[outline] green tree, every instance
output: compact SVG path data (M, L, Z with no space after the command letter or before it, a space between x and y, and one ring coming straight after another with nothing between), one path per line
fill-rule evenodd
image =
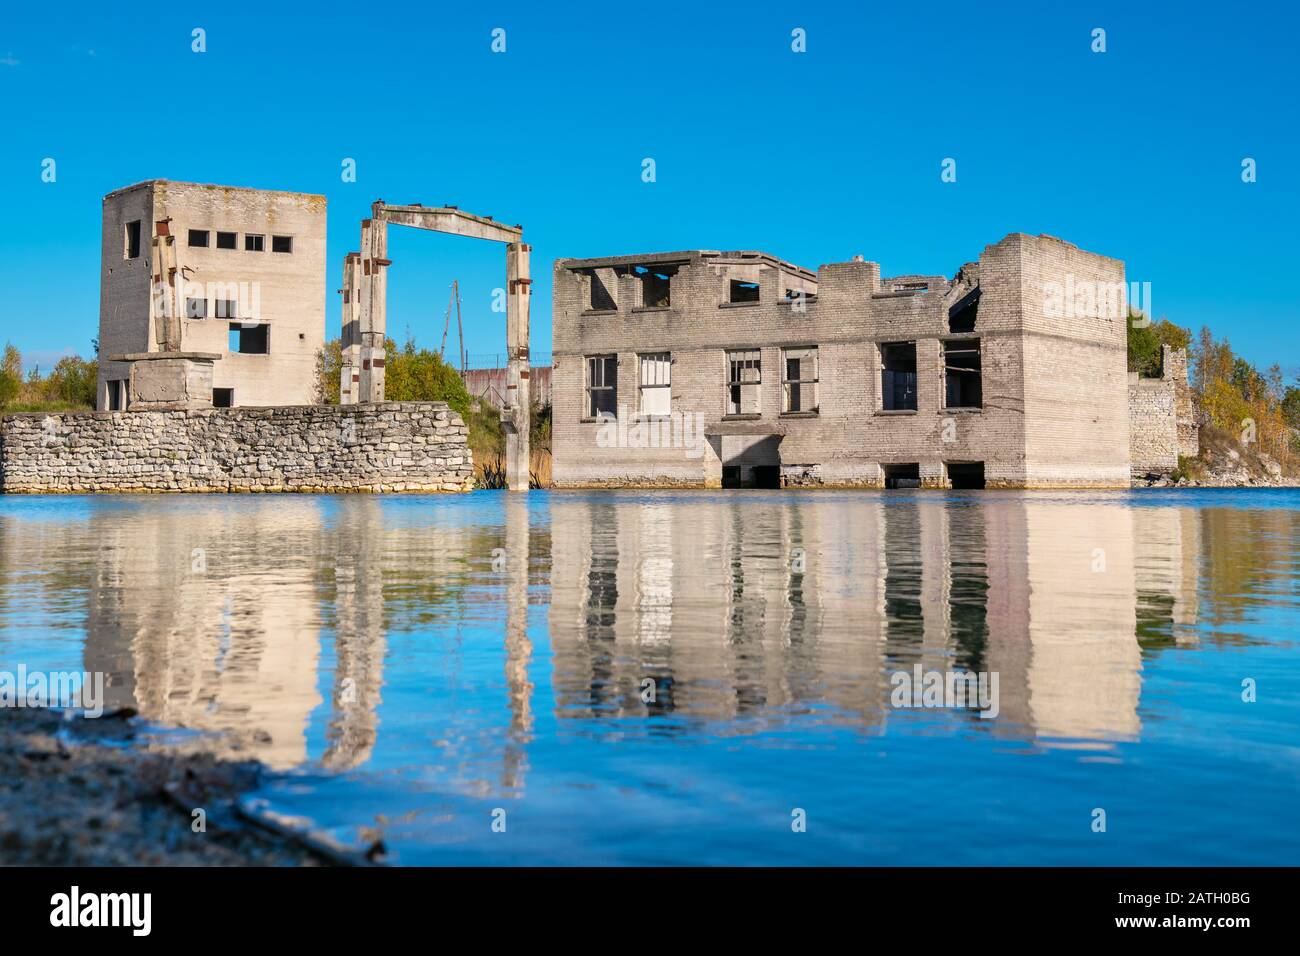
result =
M389 401L443 401L468 421L471 399L458 372L432 351L418 347L413 337L408 335L405 345L400 350L392 339L385 338L385 398ZM316 354L317 400L324 404L338 404L342 363L340 340L332 339Z
M1284 418L1289 426L1294 429L1300 429L1300 387L1294 386L1287 386L1284 392L1281 407Z
M1156 378L1162 375L1163 357L1162 346L1167 345L1175 349L1188 349L1193 335L1190 331L1164 319L1151 323L1135 324L1134 320L1141 317L1131 311L1128 326L1128 371L1137 372L1141 377Z
M0 360L0 408L8 407L18 398L22 385L22 359L18 349L10 343L6 343L2 360Z
M400 351L392 339L385 339L386 370L385 398L390 401L444 401L464 418L469 415L470 397L458 372L440 358L438 354L424 348L419 348L410 334Z
M77 356L65 356L58 361L43 385L45 399L49 402L91 408L95 407L98 370L97 362L85 360Z
M336 338L327 341L322 349L316 353L316 404L336 404L340 403L341 373L341 340Z

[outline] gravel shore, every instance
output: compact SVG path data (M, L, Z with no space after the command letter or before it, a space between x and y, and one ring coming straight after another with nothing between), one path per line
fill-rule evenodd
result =
M110 866L267 865L311 866L337 862L286 833L260 826L238 809L238 798L256 786L262 769L256 763L230 763L204 755L181 755L129 746L136 733L129 711L94 719L65 720L60 710L6 708L0 711L0 865ZM206 832L194 832L195 809L204 810Z

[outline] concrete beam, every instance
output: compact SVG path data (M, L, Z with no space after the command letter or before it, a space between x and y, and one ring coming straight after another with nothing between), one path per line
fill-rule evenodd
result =
M522 227L505 225L490 218L477 216L452 207L425 207L416 205L398 206L376 203L372 209L374 218L396 224L467 237L507 243L519 242L522 237Z

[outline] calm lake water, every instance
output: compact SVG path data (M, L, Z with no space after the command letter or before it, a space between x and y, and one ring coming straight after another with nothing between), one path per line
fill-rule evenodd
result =
M1294 864L1300 861L1300 493L1284 490L1089 493L905 492L479 493L463 496L266 496L0 497L0 668L106 672L109 705L137 707L169 744L259 759L276 770L260 796L352 843L378 831L402 864L546 864ZM967 706L896 707L897 688L919 674L971 671L997 677L996 717ZM1094 810L1105 810L1106 832L1093 832Z

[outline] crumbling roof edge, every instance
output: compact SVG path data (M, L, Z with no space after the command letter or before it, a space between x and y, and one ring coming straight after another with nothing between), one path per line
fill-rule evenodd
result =
M328 201L324 194L315 194L289 190L264 189L255 187L233 186L229 185L172 180L161 178L155 178L142 181L110 191L102 198L105 202L111 198L137 190L160 185L167 186L176 186L229 191L261 193L299 197L312 200Z
M732 250L724 251L705 249L686 250L589 258L566 258L557 260L557 266L572 270L617 266L680 263L701 259L728 261L743 260L758 260L785 270L802 274L811 279L816 280L816 272L760 250Z

